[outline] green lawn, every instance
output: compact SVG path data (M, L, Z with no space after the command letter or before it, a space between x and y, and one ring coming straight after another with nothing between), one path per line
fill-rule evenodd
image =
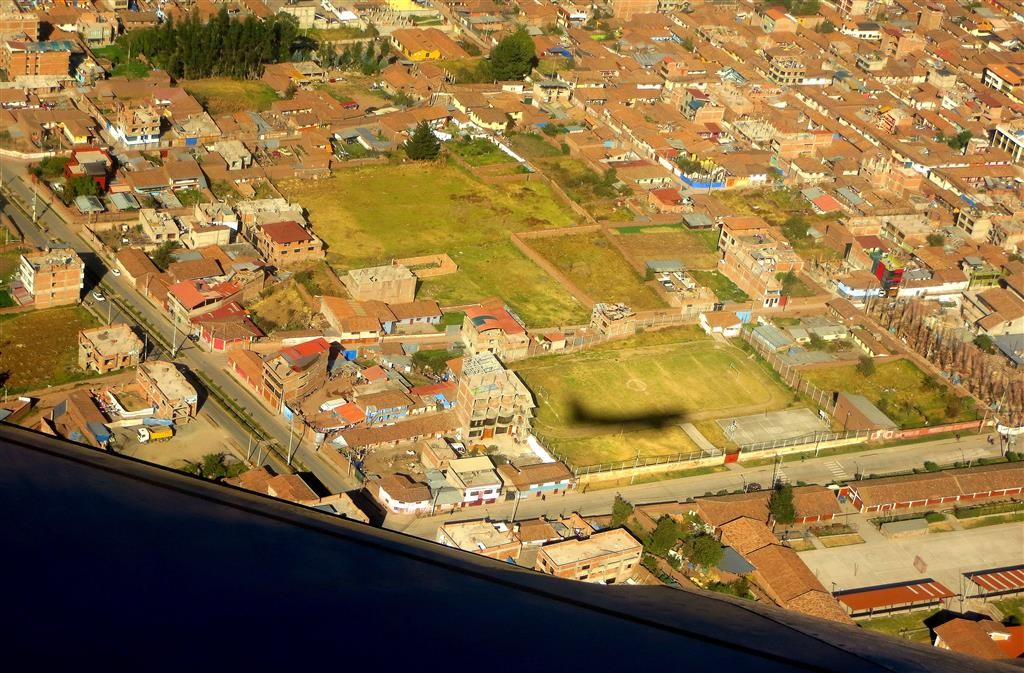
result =
M657 294L627 263L619 253L600 232L530 239L528 244L595 300L599 302L624 303L635 309L660 308L666 306Z
M5 376L9 395L42 388L48 385L57 385L89 377L77 367L79 329L98 325L96 319L86 310L77 305L37 311L4 315L0 316L0 375Z
M0 286L6 286L17 273L20 265L20 257L22 253L28 251L27 247L6 252L0 253Z
M463 138L459 140L450 142L445 145L446 150L458 155L471 165L480 166L515 162L510 156L501 150L493 143L483 138L467 139Z
M445 252L460 266L457 273L425 280L418 291L421 297L435 299L444 306L456 306L499 295L531 326L575 325L587 319L590 312L511 244L510 232L570 226L575 220L542 183L536 181L497 186L484 185L459 168L440 164L411 163L403 165L381 165L336 171L332 178L313 181L286 181L278 185L285 196L305 206L315 230L328 244L328 261L337 268L344 269L389 263L393 258Z
M7 308L12 307L17 305L16 303L9 293L5 290L0 290L0 308Z
M1008 598L994 601L994 605L1003 613L1005 619L1015 615L1019 623L1024 624L1024 597L1019 597L1015 598Z
M513 134L509 136L509 144L517 153L526 158L532 160L536 160L561 156L562 154L558 147L554 146L542 136L534 133L525 133L521 134Z
M863 395L876 405L902 428L920 427L926 424L933 425L974 419L978 417L972 401L966 400L956 414L948 414L947 409L952 393L947 393L947 388L922 371L910 361L902 359L883 363L877 361L874 375L866 377L858 371L856 365L823 368L806 370L802 376L825 391L843 391Z
M641 456L666 455L691 450L694 446L678 427L680 423L784 408L792 399L792 393L772 380L740 350L697 335L691 328L642 334L573 355L552 355L516 363L514 367L531 389L538 404L536 426L541 438L577 466L627 460L640 451Z
M890 616L858 621L859 625L865 629L893 636L900 637L916 642L930 643L930 631L923 622L936 614L939 610L922 610Z
M93 53L98 57L109 59L113 66L111 75L115 77L126 77L130 79L138 79L145 78L150 71L150 67L135 57L129 58L127 48L120 44L116 43L107 46L93 49Z
M727 277L718 270L691 270L690 272L696 282L710 289L721 301L742 303L750 300L749 296Z
M203 105L211 115L216 115L244 111L263 111L269 109L272 103L280 99L270 86L258 80L237 80L221 77L194 80L183 80L178 84Z

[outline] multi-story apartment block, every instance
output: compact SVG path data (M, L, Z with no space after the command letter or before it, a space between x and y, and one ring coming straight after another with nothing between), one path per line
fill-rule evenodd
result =
M330 352L330 343L321 338L284 349L264 362L262 388L263 396L272 409L279 410L284 404L288 404L305 396L310 391L324 383L327 377L327 362Z
M24 76L52 76L61 77L68 76L70 72L70 59L72 43L64 40L35 42L19 40L10 40L3 43L0 53L0 69L5 70L11 80Z
M535 569L541 572L559 577L597 583L611 584L622 583L635 573L642 555L642 544L624 529L616 528L595 533L584 539L571 539L543 546L538 551Z
M127 106L121 105L114 115L109 126L109 130L114 137L129 146L145 145L158 142L160 137L162 116L154 107L149 105L133 106Z
M281 268L313 260L323 259L325 254L322 241L308 229L295 221L283 221L265 224L254 228L252 242L268 265Z
M506 370L493 354L485 352L464 359L456 395L457 399L455 411L458 426L464 438L471 440L487 439L502 435L510 435L524 441L529 432L535 404L530 391L514 372Z
M753 216L724 218L719 244L722 257L719 263L720 270L756 302L767 308L778 306L783 303L783 286L779 276L790 272L799 273L803 268L803 262L796 254L788 242L781 238L761 219Z
M20 258L19 277L20 287L13 287L14 297L23 303L31 303L37 308L42 309L54 306L73 304L79 301L84 284L84 265L81 259L72 248L57 248L34 251L22 254Z
M106 326L79 331L79 353L78 362L81 369L104 374L114 370L138 365L143 348L143 343L127 324L119 323Z

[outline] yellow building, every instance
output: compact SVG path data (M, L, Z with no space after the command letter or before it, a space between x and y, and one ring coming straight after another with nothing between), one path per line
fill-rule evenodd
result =
M413 0L387 0L387 4L392 11L399 12L404 12L423 11L424 7L415 3Z

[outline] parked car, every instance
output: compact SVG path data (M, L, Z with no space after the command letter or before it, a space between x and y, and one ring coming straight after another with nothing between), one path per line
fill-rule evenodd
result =
M119 269L114 268L109 272L115 277L120 277L121 273Z
M746 493L757 492L763 489L760 484L755 482L751 482L746 485L745 489Z
M97 290L92 293L92 295L93 299L97 302L101 302L105 301L105 297L101 292Z

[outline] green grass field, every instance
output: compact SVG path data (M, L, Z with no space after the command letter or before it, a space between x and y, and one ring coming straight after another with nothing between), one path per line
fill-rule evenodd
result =
M750 300L749 296L727 277L717 270L691 270L690 273L698 283L710 289L721 301L732 302L746 302Z
M482 138L468 139L463 138L459 140L450 142L445 145L446 150L458 155L472 166L482 166L515 162L510 156L498 148L494 143Z
M946 387L929 376L907 359L877 364L874 376L866 377L858 371L855 365L806 370L802 376L824 390L833 391L843 391L863 395L890 417L898 425L905 428L923 426L926 421L931 425L970 420L978 418L973 402L967 399L954 414L946 413L952 393L948 393Z
M995 606L1003 613L1004 619L1015 616L1020 623L1024 623L1024 597L1020 598L1008 598L994 601Z
M695 449L688 437L677 427L680 423L784 408L792 399L792 393L770 379L738 349L712 341L691 328L644 334L573 355L553 355L516 363L514 369L523 377L538 402L536 425L540 437L576 466L628 460L640 453L641 457L672 454ZM663 414L667 419L650 419Z
M280 99L272 88L259 80L236 80L228 78L217 77L197 80L184 80L179 83L181 87L203 104L211 115L230 113L248 110L261 111L269 109L272 103Z
M599 231L585 234L558 236L530 239L528 244L595 300L601 302L622 302L635 309L660 308L666 306L657 294L629 265L621 255Z
M126 77L130 79L137 79L146 78L151 68L136 57L129 58L127 47L121 44L115 43L103 47L92 49L93 53L99 58L105 58L110 60L113 66L111 75L115 77Z
M861 627L868 630L906 639L915 642L930 643L930 630L923 622L936 614L939 610L922 610L890 616L858 621Z
M571 226L575 219L541 182L515 183L496 187L482 184L457 167L431 164L379 165L335 172L331 178L315 181L287 181L277 185L284 195L306 207L315 231L328 243L328 261L339 270L388 263L392 258L446 252L460 266L457 273L423 281L419 296L434 299L446 307L464 304L495 296L502 297L529 325L544 326L575 324L588 319L589 311L512 245L509 235L515 231Z
M88 378L77 366L79 330L99 324L90 313L78 306L69 306L0 316L0 376L6 376L5 382L8 387L8 395Z

